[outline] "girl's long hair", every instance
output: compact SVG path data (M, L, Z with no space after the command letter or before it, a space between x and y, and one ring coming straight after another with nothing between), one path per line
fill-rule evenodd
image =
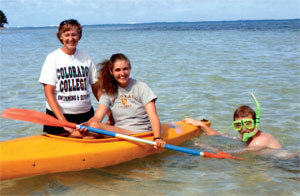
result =
M109 95L113 95L117 92L118 88L118 84L116 80L112 74L110 73L113 71L114 67L114 63L119 60L124 60L128 62L130 70L131 68L130 62L129 60L124 54L118 53L117 54L113 54L109 60L105 60L97 65L101 67L100 68L97 85L101 90L103 93L107 93Z

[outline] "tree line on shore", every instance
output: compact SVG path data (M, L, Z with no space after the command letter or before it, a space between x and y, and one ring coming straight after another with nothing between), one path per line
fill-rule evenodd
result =
M4 24L8 24L7 18L6 17L2 10L0 10L0 28L3 28L4 26Z

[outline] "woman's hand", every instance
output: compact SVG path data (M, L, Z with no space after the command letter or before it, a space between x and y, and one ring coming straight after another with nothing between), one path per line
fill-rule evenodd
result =
M68 137L77 138L82 138L86 135L87 129L88 128L82 127L83 128L76 127L76 129L71 128L67 127L63 127L65 130L69 132L69 133ZM81 125L85 125L85 123L81 123Z
M71 128L67 127L63 127L65 131L69 132L69 134L72 134L76 129Z
M86 134L88 130L88 128L84 127L80 128L81 129L77 128L75 129L79 131L83 134L86 135ZM89 123L88 122L84 122L79 125L88 126L89 126Z

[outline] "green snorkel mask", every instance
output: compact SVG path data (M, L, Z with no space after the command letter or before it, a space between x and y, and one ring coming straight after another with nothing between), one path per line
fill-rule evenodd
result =
M242 137L242 141L244 142L248 141L248 139L254 136L257 132L259 127L260 119L260 105L258 101L253 93L251 93L253 99L256 105L256 114L255 125L253 119L246 119L242 120L234 121L232 125L233 125L233 129L237 131L240 131L244 125L247 129L253 129L255 127L255 130L252 132L248 133L244 133Z

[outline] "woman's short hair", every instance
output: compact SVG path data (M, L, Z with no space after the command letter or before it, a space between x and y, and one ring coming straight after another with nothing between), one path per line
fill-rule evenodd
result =
M61 37L62 33L63 33L71 29L72 26L76 26L78 27L79 39L81 39L82 33L82 27L78 21L74 19L67 19L69 20L65 20L60 23L57 34L56 33L58 40L59 38L59 40L63 45L63 43L60 37Z

